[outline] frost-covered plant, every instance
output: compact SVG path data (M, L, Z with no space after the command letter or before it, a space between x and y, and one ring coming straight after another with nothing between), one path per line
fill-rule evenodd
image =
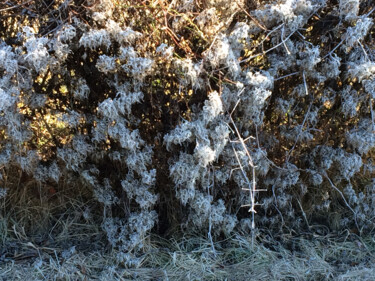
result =
M102 46L108 49L111 45L110 35L107 30L103 29L99 30L91 30L84 34L80 39L79 43L86 48L95 49L101 46Z
M349 144L361 154L359 155L366 155L369 151L375 147L375 142L374 125L371 120L367 119L363 119L360 123L358 127L359 128L354 128L347 133L346 135L346 139Z
M349 202L353 208L357 221L360 226L362 230L372 230L375 226L373 220L370 218L373 218L375 213L374 209L375 199L374 178L372 181L366 185L363 191L358 192L353 185L349 183L344 189L344 193L348 199ZM348 220L343 220L342 224L348 223Z
M240 57L241 55L241 51L245 48L250 45L251 40L249 36L251 32L251 27L247 24L243 22L237 22L235 26L229 37L230 44L233 52L236 57Z
M163 43L157 47L156 52L156 53L161 55L164 59L171 59L173 55L174 49L172 46L169 46Z
M16 72L18 67L18 64L16 55L12 50L11 46L7 46L7 45L2 43L1 45L0 43L0 68L6 72L5 75L2 80L4 81L4 78L10 79Z
M132 28L128 27L122 28L119 23L116 22L110 19L106 22L106 29L113 39L117 42L121 44L131 44L136 43L134 42L142 37L142 33L134 31Z
M34 173L34 178L41 182L47 182L48 180L52 180L57 183L58 183L61 176L60 168L59 167L56 161L55 161L48 166L42 165L40 162Z
M7 189L4 188L0 188L0 199L2 199L6 197L7 193Z
M228 36L222 36L216 39L215 44L209 51L206 55L206 60L210 63L213 68L218 68L219 65L223 65L227 67L234 78L238 77L240 70L240 66L238 61L233 51ZM237 42L232 42L235 44Z
M237 98L241 100L240 101L238 110L245 116L242 117L256 124L261 125L264 114L263 111L267 100L271 94L270 88L271 90L273 86L273 79L271 75L267 72L259 72L253 73L249 71L249 72L244 73L245 75L243 79L243 85L247 87L240 91L242 94ZM252 124L248 123L246 127L248 127L243 129L247 129ZM227 92L235 97L234 93Z
M352 47L356 44L361 44L360 42L368 33L370 29L373 24L373 20L371 18L365 17L363 18L359 18L356 23L357 24L353 27L348 27L348 28L344 37L345 38L345 42L344 46L347 48L351 48Z
M198 228L212 227L216 232L221 229L230 232L235 225L236 218L232 216L227 212L222 200L215 202L213 196L209 194L215 191L216 186L213 181L214 177L210 171L214 161L218 160L225 146L229 139L229 130L222 117L223 109L223 105L220 97L217 92L212 92L206 101L201 113L191 122L186 121L164 137L165 144L169 150L175 149L177 144L180 148L185 143L194 143L195 147L192 153L181 152L178 158L174 160L170 167L170 174L176 186L176 194L183 205L188 205L191 210L192 214L188 222Z
M26 53L24 56L25 61L27 61L29 65L33 67L37 73L38 71L46 70L46 68L49 63L49 54L47 50L46 46L48 39L44 37L40 38L37 38L32 28L26 26L22 29L25 35L25 41L24 45L26 49Z
M325 63L322 67L321 74L325 77L330 78L334 78L339 76L341 72L339 66L340 68L341 62L341 58L339 57L335 54L333 54L327 59Z
M359 0L340 0L339 3L340 16L344 18L345 20L349 21L356 18L358 14L359 10Z
M348 87L344 88L341 94L342 98L342 108L341 106L343 113L347 116L354 117L357 113L357 109L359 101L357 92L353 89L351 87L347 86Z
M107 56L108 55L101 55L98 60L96 64L96 66L98 69L100 71L104 73L112 73L116 72L116 58Z
M374 210L372 181L374 169L371 159L374 146L375 51L370 41L374 17L369 10L364 16L358 1L344 0L335 8L331 2L320 0L284 0L257 4L257 10L248 9L246 1L209 1L201 6L193 1L172 1L167 8L140 6L133 1L126 1L126 5L114 5L114 1L100 0L78 18L78 12L53 26L42 18L23 22L11 32L6 30L0 46L0 165L3 175L0 182L3 187L6 171L15 169L35 179L39 185L68 183L90 190L102 214L101 225L111 246L117 250L119 261L135 267L142 262L141 253L147 246L147 237L157 223L158 217L167 225L178 222L188 229L205 230L209 235L227 233L239 226L253 233L256 226L299 228L316 220L322 213L345 209L354 215L345 219L345 224L362 225L372 217ZM163 217L163 209L176 212ZM164 13L163 21L159 19L160 8Z
M85 80L83 78L79 78L73 85L74 88L73 93L74 97L79 100L83 100L87 99L90 91L90 89L87 84Z
M354 175L354 174L359 172L363 164L362 159L357 153L345 153L342 149L338 149L334 158L337 163L338 167L339 173L338 177L342 177L347 180L350 180Z
M312 46L303 44L297 47L301 47L302 52L299 52L299 56L300 58L301 59L297 60L297 64L300 65L301 69L305 70L306 72L310 72L314 70L317 64L321 61L320 54L319 46Z
M179 78L180 82L183 86L187 87L191 85L196 89L199 88L205 88L205 86L201 77L200 76L202 72L202 67L201 63L195 63L190 59L180 59L182 60L177 60L173 61L174 64L179 73L180 73Z
M375 72L375 62L371 62L367 61L368 62L356 61L350 61L349 64L350 68L348 72L348 75L352 78L358 78L361 82L363 79L367 79L373 76Z
M61 41L66 42L71 40L76 36L77 32L76 28L72 25L67 24L62 27L62 29L58 35Z
M275 26L281 22L284 22L289 29L295 30L305 23L309 15L312 11L320 6L325 2L321 1L304 1L290 0L286 0L279 3L265 5L265 8L255 11L256 16L267 26Z

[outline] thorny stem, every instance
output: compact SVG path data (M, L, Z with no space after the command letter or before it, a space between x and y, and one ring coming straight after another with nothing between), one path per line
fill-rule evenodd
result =
M254 244L255 232L255 212L256 214L255 207L255 191L256 193L255 186L255 168L256 167L252 166L253 174L253 189L249 189L250 193L250 199L249 212L251 212L251 216L252 222L251 226L252 232L252 248ZM251 184L244 170L240 160L237 153L232 143L232 147L236 157L238 163L240 167L242 173L248 185L251 186Z
M239 158L236 150L232 141L232 147L243 176L249 187L250 195L250 199L249 212L251 212L251 216L252 222L251 226L252 232L252 248L254 244L255 234L255 212L256 214L255 205L256 207L255 198L256 192L258 191L256 188L256 176L255 169L256 167L248 150L244 140L241 135L232 117L234 111L240 102L240 98L236 104L236 105L232 111L229 116L231 124L232 124L238 139L238 140L247 156L249 160L249 164L252 170L252 180L251 184L246 174ZM240 95L242 94L242 90L239 94Z

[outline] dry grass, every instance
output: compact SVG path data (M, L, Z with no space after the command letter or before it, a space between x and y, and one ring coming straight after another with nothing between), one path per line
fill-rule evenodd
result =
M17 253L13 257L3 258L0 268L0 279L5 280L373 280L375 273L374 263L375 259L375 242L372 237L360 238L353 235L297 237L287 237L275 239L269 236L260 237L252 249L250 237L237 235L223 241L215 243L215 254L208 239L196 237L186 237L179 240L164 240L159 237L151 237L148 251L140 268L126 269L116 262L116 252L107 251L103 248L99 250L83 251L56 248L38 247L30 243L22 243L12 242L19 247L14 249Z
M7 197L0 200L0 280L67 280L242 280L374 280L375 272L375 238L371 236L360 237L350 232L319 235L318 226L311 227L317 231L298 235L287 234L276 236L261 228L252 247L251 235L238 233L213 245L204 233L188 234L175 233L174 238L167 240L157 236L149 236L143 261L139 268L126 268L116 260L117 253L108 247L105 235L100 226L102 213L86 189L74 188L68 185L62 186L52 198L45 187L29 186L27 195L24 188L13 187ZM84 215L89 209L91 216ZM31 193L38 191L37 196Z

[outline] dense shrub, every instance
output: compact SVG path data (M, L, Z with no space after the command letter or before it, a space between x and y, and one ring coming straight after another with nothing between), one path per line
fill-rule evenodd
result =
M255 228L265 226L276 231L293 228L297 232L319 223L336 230L355 227L359 232L372 230L374 226L374 167L372 161L375 146L373 100L375 96L375 50L373 45L374 17L371 1L288 0L279 2L223 1L78 1L34 1L14 6L0 5L1 20L0 67L0 162L2 187L0 197L6 197L14 188L9 178L10 171L20 171L24 180L34 180L39 186L59 186L66 182L78 189L87 188L91 192L102 212L101 226L113 248L119 251L119 260L130 265L137 265L148 234L154 229L164 232L180 225L184 229L206 232L210 238L230 233L235 229L254 234Z

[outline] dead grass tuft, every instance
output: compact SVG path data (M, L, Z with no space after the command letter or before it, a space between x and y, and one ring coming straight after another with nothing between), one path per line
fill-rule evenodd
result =
M213 252L209 240L201 237L183 237L178 240L166 240L156 236L151 237L148 251L140 268L125 268L120 264L116 263L116 252L107 252L103 249L90 251L67 250L48 248L37 248L36 255L19 259L15 257L4 260L0 269L0 277L4 280L372 280L375 272L371 265L375 262L375 242L371 236L364 239L351 235L322 236L291 238L286 238L281 242L280 237L276 239L264 236L263 243L257 241L252 249L251 244L251 238L237 235L222 241L215 243L215 252ZM30 242L23 248L24 254L33 247Z
M147 247L140 268L127 268L116 261L117 251L111 250L106 241L105 234L101 228L102 212L88 190L68 184L62 184L55 194L50 194L47 186L39 186L30 181L27 189L16 186L7 186L9 193L0 203L0 280L237 280L373 280L375 256L375 241L372 236L360 237L350 232L320 235L312 232L297 236L284 234L274 237L264 229L260 231L252 247L252 238L248 235L238 233L226 239L212 244L208 238L199 233L189 234L174 233L173 238L167 240L158 236L150 236L145 243ZM311 229L320 228L312 225Z

